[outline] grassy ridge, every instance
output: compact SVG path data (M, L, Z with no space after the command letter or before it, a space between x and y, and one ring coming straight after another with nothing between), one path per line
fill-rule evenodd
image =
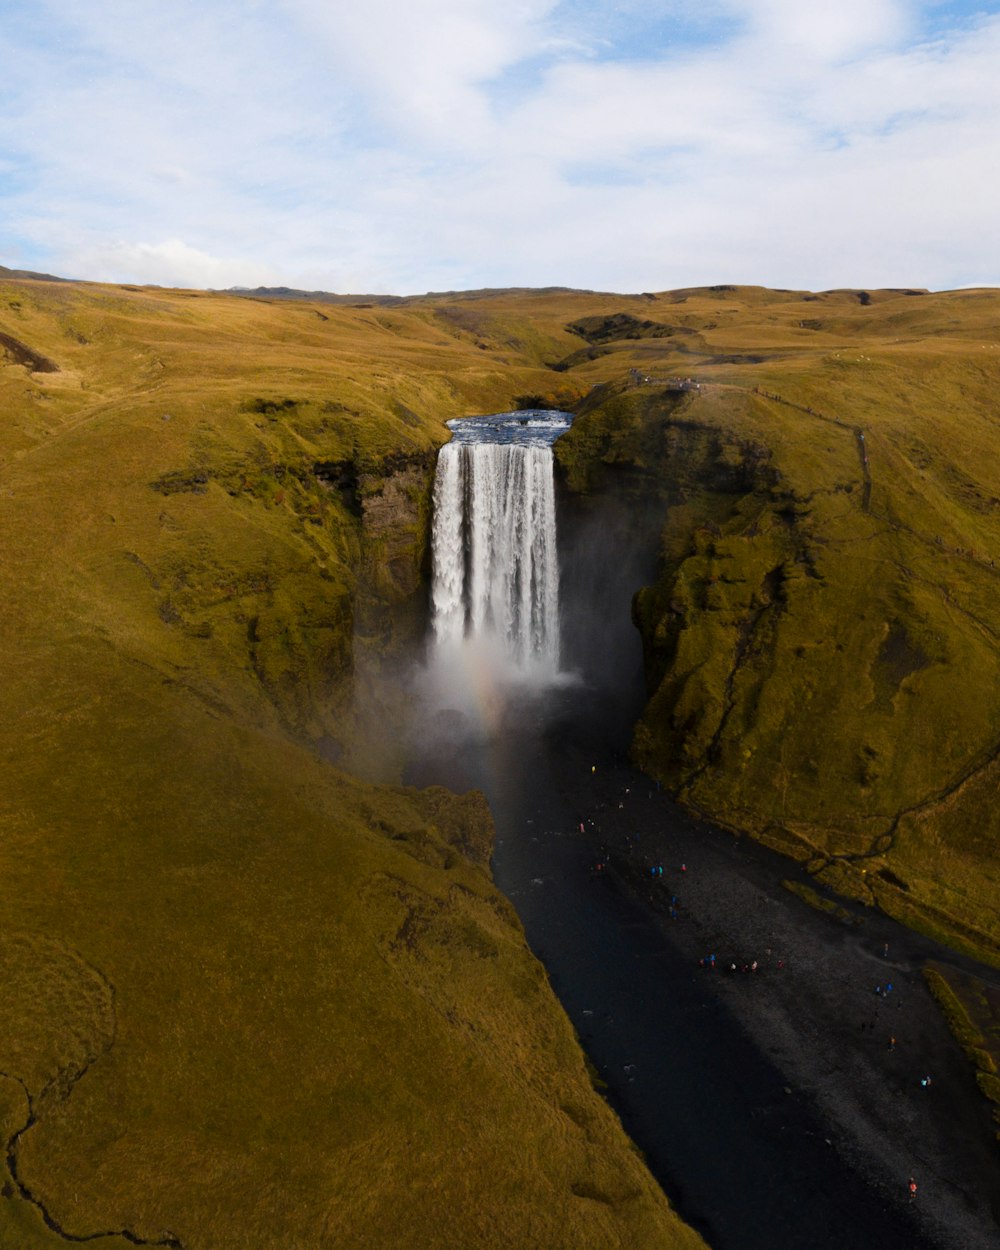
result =
M979 979L939 964L924 969L925 979L952 1032L974 1067L981 1092L994 1104L993 1119L1000 1125L1000 1081L997 1077L997 1060L1000 1055L1000 1025L997 1020L1000 997L992 987Z
M480 799L361 783L322 763L316 748L350 745L352 673L372 602L406 598L421 558L419 465L453 414L501 407L550 378L537 364L544 327L516 360L426 308L381 310L279 305L192 294L8 282L0 286L0 331L59 367L43 374L8 349L0 374L0 495L6 579L0 627L0 743L7 766L0 801L0 1095L9 1173L0 1193L0 1246L28 1250L84 1237L99 1246L178 1240L184 1247L454 1245L700 1245L677 1220L590 1082L578 1045L510 908L489 881L490 818Z

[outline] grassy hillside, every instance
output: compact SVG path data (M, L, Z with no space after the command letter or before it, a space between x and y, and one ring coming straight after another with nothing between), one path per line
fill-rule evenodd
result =
M491 826L480 800L360 781L392 765L392 705L374 717L383 752L372 761L356 696L377 665L422 624L432 458L450 417L538 401L576 407L579 419L556 449L567 488L657 502L663 517L658 578L635 597L651 696L633 743L638 761L689 804L805 860L820 879L999 962L996 790L999 778L1000 476L996 460L1000 296L993 292L781 292L729 287L631 296L519 291L335 304L4 279L0 284L0 495L5 591L0 620L0 748L8 763L0 796L0 1090L8 1172L0 1192L0 1250L29 1250L83 1237L100 1246L146 1243L189 1247L694 1246L591 1084L574 1038L487 867Z
M592 321L579 327L602 354L573 365L570 375L602 383L557 451L571 486L580 491L611 489L614 482L662 497L665 511L660 578L638 596L634 611L644 634L651 699L634 738L637 759L691 805L808 861L820 879L1000 963L997 787L1000 751L1000 479L996 397L1000 380L1000 295L994 292L834 292L818 295L721 288L661 296L654 325ZM671 378L696 376L700 390L677 390Z
M446 435L442 420L564 382L543 365L572 346L562 307L534 321L499 307L472 322L430 306L372 309L264 302L199 294L6 281L0 284L0 510L5 578L0 627L0 749L7 764L0 796L0 1109L7 1146L0 1198L0 1248L28 1250L84 1239L98 1247L145 1243L194 1247L695 1246L701 1242L678 1222L589 1080L579 1048L511 909L489 880L490 820L480 799L361 783L325 762L352 748L352 687L360 656L384 643L387 617L420 594L430 454Z

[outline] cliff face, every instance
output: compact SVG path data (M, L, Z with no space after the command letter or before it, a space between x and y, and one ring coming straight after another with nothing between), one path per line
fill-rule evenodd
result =
M361 510L361 548L355 629L384 653L400 643L413 641L426 627L426 591L430 566L430 531L436 452L398 458L360 476Z
M689 805L807 861L819 879L997 961L1000 951L995 905L1000 886L989 848L1000 829L990 796L997 769L1000 698L997 598L1000 480L986 451L996 434L992 395L997 373L968 347L927 340L904 356L832 353L810 371L797 367L705 373L700 390L685 392L644 381L597 391L558 451L570 483L583 492L617 488L657 499L661 522L658 573L634 596L633 615L643 637L648 701L633 736L635 759Z

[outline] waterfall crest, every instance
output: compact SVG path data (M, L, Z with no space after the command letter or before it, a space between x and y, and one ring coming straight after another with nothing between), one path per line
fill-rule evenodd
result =
M434 490L432 602L433 645L439 658L464 648L479 648L501 664L508 678L535 683L556 680L559 670L559 583L552 453L549 445L453 441L439 451Z

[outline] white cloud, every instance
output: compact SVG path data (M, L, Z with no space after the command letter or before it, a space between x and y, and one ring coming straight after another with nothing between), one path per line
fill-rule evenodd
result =
M557 0L511 0L501 5L492 0L368 0L365 4L331 6L323 0L285 0L285 7L320 40L336 68L364 98L366 106L393 132L434 141L445 149L472 144L491 127L490 107L481 86L501 75L508 67L536 53L546 41L544 22L554 8Z
M855 55L869 48L881 46L904 35L910 27L912 6L897 0L838 0L834 3L808 3L803 0L735 0L734 8L742 13L756 38L792 49L798 54L826 61L836 61Z
M12 70L1 88L2 262L101 278L213 286L268 283L374 291L553 282L624 289L736 280L783 285L940 285L1000 279L1000 178L993 153L1000 120L1000 18L983 16L925 44L916 41L918 0L851 0L817 9L795 0L653 0L609 6L585 0L372 0L365 8L304 0L246 4L223 0L138 6L118 0L92 6L44 0L45 21L30 38L16 22L0 27L0 62Z
M170 239L157 243L117 241L84 248L78 253L82 274L96 281L119 281L124 273L133 282L169 286L203 288L220 288L277 284L277 273L269 266L253 260L212 256L179 240Z

